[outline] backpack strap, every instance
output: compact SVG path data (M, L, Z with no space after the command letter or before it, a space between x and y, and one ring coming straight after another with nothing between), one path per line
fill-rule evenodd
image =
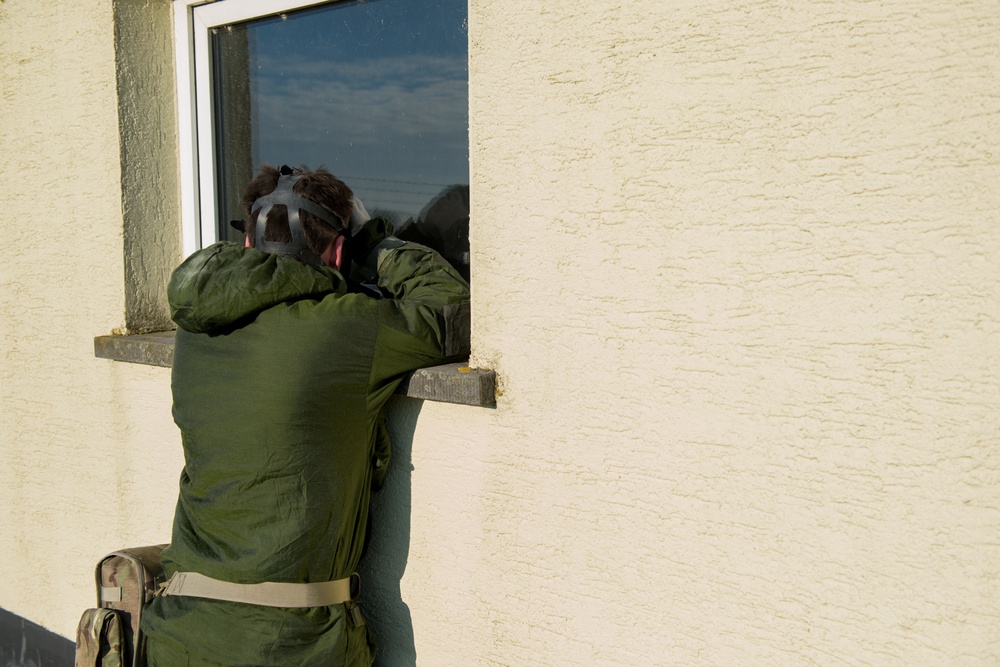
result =
M382 262L389 253L405 244L405 242L395 237L387 237L377 244L370 252L365 260L363 265L359 267L359 273L362 283L376 282L378 277L378 269Z
M293 608L325 606L344 603L352 600L351 581L359 576L355 574L348 578L325 582L301 583L265 582L254 584L241 584L214 579L195 572L176 572L162 585L158 594L164 596L174 595L212 599L264 606Z

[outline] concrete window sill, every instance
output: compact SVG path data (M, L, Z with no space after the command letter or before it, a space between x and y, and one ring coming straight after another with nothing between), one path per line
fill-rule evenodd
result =
M495 374L492 370L471 369L461 363L454 363L418 370L409 374L397 390L397 394L421 399L485 407L495 407ZM96 357L126 362L165 367L171 367L173 357L174 331L116 336L97 336L94 341Z

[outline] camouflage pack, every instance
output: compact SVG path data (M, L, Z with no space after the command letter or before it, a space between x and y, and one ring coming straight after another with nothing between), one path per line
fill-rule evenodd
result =
M139 627L142 610L153 598L164 579L160 555L166 544L119 550L100 559L96 568L97 608L85 611L79 625L77 635L75 667L142 667L145 663L145 642Z

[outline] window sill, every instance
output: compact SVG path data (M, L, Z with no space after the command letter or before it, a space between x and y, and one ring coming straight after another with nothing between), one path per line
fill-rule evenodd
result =
M493 370L471 369L461 362L416 370L404 379L396 393L404 396L428 400L486 407L495 407L495 374ZM171 368L173 356L174 331L144 334L94 337L95 357L118 361Z

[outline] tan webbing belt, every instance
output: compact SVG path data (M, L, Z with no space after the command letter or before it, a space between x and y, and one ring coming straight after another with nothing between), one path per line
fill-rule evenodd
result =
M299 583L266 582L255 584L240 584L218 580L193 572L176 572L169 580L162 585L159 594L163 596L171 595L196 597L274 607L314 607L340 604L351 600L351 578L325 582Z

